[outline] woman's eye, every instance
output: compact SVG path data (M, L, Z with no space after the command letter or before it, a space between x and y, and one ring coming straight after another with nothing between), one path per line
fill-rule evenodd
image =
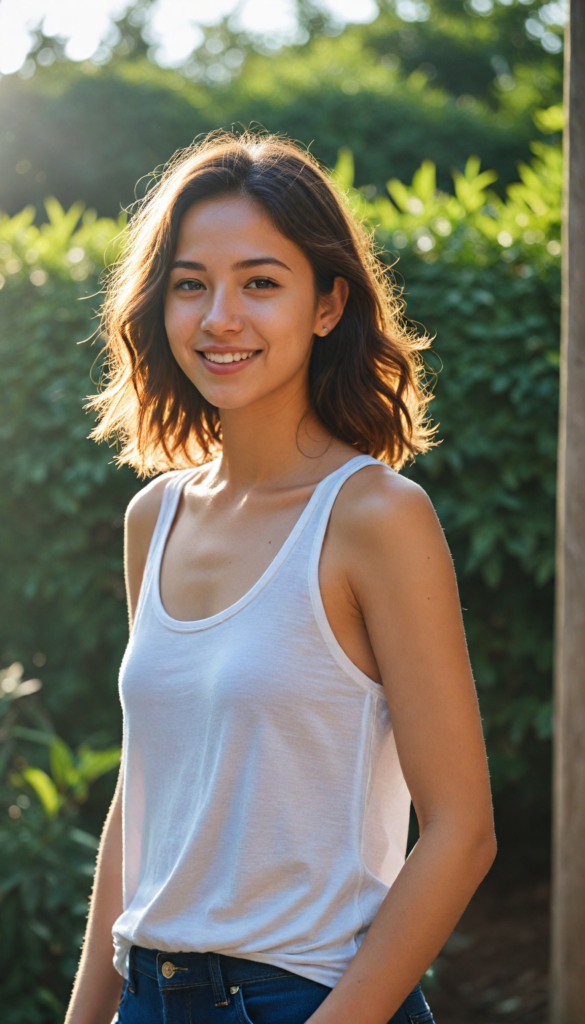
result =
M272 288L278 288L279 286L273 281L269 279L265 278L256 278L245 287L255 289L264 290Z
M187 292L204 290L204 286L202 282L197 280L190 279L186 279L177 283L176 287L175 285L176 290L182 290Z

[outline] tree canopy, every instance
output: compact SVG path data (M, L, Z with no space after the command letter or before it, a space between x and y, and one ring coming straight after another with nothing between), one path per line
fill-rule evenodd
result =
M515 178L517 161L530 158L530 143L536 135L533 113L561 101L562 53L546 52L542 38L559 39L538 14L552 5L516 1L492 4L490 0L398 0L397 4L384 4L378 18L369 25L349 25L340 33L308 3L298 5L305 41L271 52L266 44L234 32L226 22L206 30L206 41L179 70L161 69L153 63L141 23L145 5L137 5L118 23L118 39L106 64L67 62L55 41L42 37L21 73L0 80L0 209L14 213L32 200L43 217L43 197L51 193L67 206L82 196L101 215L114 216L135 197L135 184L178 150L200 134L219 127L255 124L300 140L330 167L344 144L354 151L358 180L382 192L388 174L408 180L423 158L434 160L440 185L447 188L453 166L461 171L471 152L497 171L500 191ZM398 15L402 12L423 20L405 20Z

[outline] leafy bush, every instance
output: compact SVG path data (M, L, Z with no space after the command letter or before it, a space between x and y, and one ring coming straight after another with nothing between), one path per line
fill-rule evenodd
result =
M50 718L36 695L40 680L22 680L22 664L15 663L0 673L0 944L0 1001L3 1024L34 1024L62 1020L70 987L76 970L84 928L98 839L87 829L83 809L91 783L117 766L120 758L119 746L97 752L84 743L75 755L63 740L54 734Z
M60 731L72 742L110 743L119 738L119 719L115 689L117 669L126 635L121 546L124 507L138 486L132 473L115 471L110 453L85 440L91 423L82 411L83 398L94 388L89 376L101 346L80 343L95 330L95 308L100 302L98 278L105 248L112 257L123 222L98 220L78 203L65 214L56 201L47 201L48 223L35 227L33 208L0 222L0 272L5 283L1 296L0 352L4 369L1 382L0 435L6 455L0 468L1 559L3 567L1 643L4 662L22 660L28 672L34 671L33 654L47 663L44 672L46 701Z

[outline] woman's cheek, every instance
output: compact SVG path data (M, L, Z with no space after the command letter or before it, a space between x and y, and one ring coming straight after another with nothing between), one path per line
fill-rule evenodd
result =
M194 335L195 327L196 326L193 311L171 301L165 309L165 313L164 317L167 336L173 350L178 346L188 344Z
M277 344L285 346L290 356L295 359L302 355L304 350L310 347L312 339L312 307L307 308L305 295L291 296L284 301L275 304L265 310L258 310L256 317L256 322L264 335L274 340Z

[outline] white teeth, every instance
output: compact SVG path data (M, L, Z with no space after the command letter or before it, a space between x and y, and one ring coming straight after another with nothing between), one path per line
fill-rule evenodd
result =
M204 358L215 363L230 363L248 359L255 354L253 351L243 351L245 352L226 353L203 352Z

